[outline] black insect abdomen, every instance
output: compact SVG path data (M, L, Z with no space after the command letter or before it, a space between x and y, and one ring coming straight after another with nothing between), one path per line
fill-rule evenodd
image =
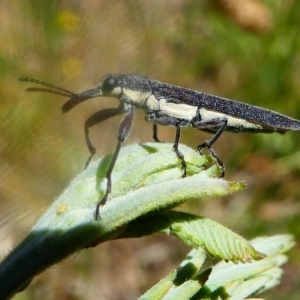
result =
M153 80L151 80L151 85L153 88L153 92L158 99L160 97L168 99L175 99L181 103L187 104L193 106L204 108L219 112L234 117L241 118L254 123L258 123L275 129L290 130L300 130L300 121L298 120L273 111L256 106L208 94L201 92L195 91L177 86L166 84Z

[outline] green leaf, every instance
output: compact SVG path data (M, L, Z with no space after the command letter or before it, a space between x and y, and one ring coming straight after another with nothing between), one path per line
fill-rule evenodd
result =
M169 211L167 212L162 212L159 214L152 214L136 219L135 221L128 225L127 230L122 235L122 237L135 237L144 236L156 232L160 232L175 236L181 239L185 244L195 248L202 248L213 257L228 261L239 262L250 262L253 260L258 260L263 259L266 255L257 251L251 246L249 242L242 237L227 228L216 222L207 218L177 211Z
M180 265L177 272L176 280L174 280L174 284L178 286L184 282L188 279L190 279L197 274L199 270L202 266L205 261L206 257L206 255L205 251L201 248L197 249L192 249Z
M155 299L162 299L173 285L173 281L175 280L177 273L174 269L170 274L165 277L159 282L149 290L142 296L138 299L140 300Z
M222 179L213 178L219 174L219 169L214 166L210 167L212 161L210 157L201 156L193 150L183 145L179 145L180 150L184 155L188 167L186 178L182 178L181 163L174 152L171 144L157 143L142 144L123 148L117 161L112 176L112 191L105 206L100 208L100 220L94 220L95 205L102 199L106 189L106 180L105 176L111 157L110 155L103 158L78 175L61 195L50 207L33 228L25 240L5 258L0 267L0 298L5 299L23 288L40 272L70 255L84 248L90 247L113 238L121 238L129 235L132 228L131 223L140 218L150 214L154 217L158 217L167 210L184 202L194 200L200 200L207 196L224 196L244 188L244 183L230 183ZM175 233L178 229L171 228Z
M159 297L152 297L153 295L148 292L140 298L144 300L149 299L163 300L170 299L194 299L245 299L251 296L264 291L279 283L282 273L281 264L283 261L280 257L286 257L283 253L289 250L295 243L292 236L288 235L279 235L272 237L260 237L250 242L260 250L267 253L267 257L261 261L249 262L237 265L231 262L227 263L223 261L218 263L210 269L207 269L197 274L196 270L198 270L202 267L204 258L202 249L196 250L192 250L180 266L176 277L173 281L173 286L168 285L168 291L163 294ZM185 280L178 280L178 276L182 269L189 268L191 263L193 272L184 272L189 275ZM154 286L159 289L158 285Z
M280 282L280 278L282 274L282 270L279 268L287 258L283 253L289 250L295 243L292 236L288 235L279 235L272 237L263 237L256 239L251 242L257 250L262 251L267 255L265 259L258 261L241 265L237 265L230 262L229 263L221 262L214 266L213 270L209 279L205 285L205 289L213 292L221 287L230 295L230 299L243 299L249 297L255 292L262 292L276 285Z
M198 290L200 289L201 285L198 281L190 280L183 283L179 286L169 290L169 292L161 299L166 300L187 300L191 299L191 297L195 295Z
M265 255L257 251L243 238L237 234L218 223L205 217L194 216L189 214L176 212L171 211L167 215L172 221L171 227L163 231L176 236L184 241L184 243L193 247L196 248L202 247L213 257L222 259L227 261L240 262L250 262L252 259L259 260L265 257Z

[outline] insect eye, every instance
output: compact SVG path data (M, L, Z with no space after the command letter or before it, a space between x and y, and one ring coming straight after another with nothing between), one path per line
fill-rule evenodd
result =
M104 80L102 84L102 90L103 94L109 94L116 88L118 83L117 84L117 80L113 77L108 77L105 79Z

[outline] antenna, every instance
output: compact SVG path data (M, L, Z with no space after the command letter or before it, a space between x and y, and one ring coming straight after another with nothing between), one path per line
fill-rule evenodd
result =
M22 77L18 79L21 81L29 82L46 86L47 87L52 88L50 89L44 88L40 88L30 87L26 89L26 91L33 92L47 92L49 93L61 95L67 97L77 97L78 95L70 91L56 86L33 78Z

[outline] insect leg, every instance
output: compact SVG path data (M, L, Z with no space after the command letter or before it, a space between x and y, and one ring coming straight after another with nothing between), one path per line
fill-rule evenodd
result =
M120 114L123 112L122 111L119 106L119 108L110 108L99 111L95 113L91 116L85 121L85 125L84 127L86 144L89 150L90 154L90 155L86 163L85 168L87 168L96 152L96 148L93 145L91 141L89 130L89 128L116 115Z
M180 159L183 171L183 177L187 176L186 175L186 170L187 166L183 155L178 148L178 146L180 138L180 129L181 129L179 120L178 119L167 116L157 116L155 113L152 112L148 113L148 120L157 124L176 127L176 131L175 140L173 146L173 148L178 158ZM155 130L153 136L155 140ZM156 135L157 141L159 141L157 137ZM155 128L154 126L153 129Z
M160 140L158 138L157 131L158 127L157 129L157 124L153 124L153 138L155 142L160 142Z
M202 150L206 147L222 171L220 177L224 177L225 173L225 167L223 163L220 159L215 151L211 146L215 143L224 131L226 130L227 126L227 119L225 118L216 118L211 120L203 121L199 121L195 122L192 124L194 128L201 129L214 129L219 128L216 132L210 139L199 145L197 147L199 153L202 154Z
M131 130L134 118L134 110L131 106L123 118L120 123L119 130L118 139L118 143L106 174L107 181L107 185L105 194L101 201L99 201L96 207L95 214L95 220L99 219L100 215L100 206L104 205L107 201L108 195L111 191L111 175L117 159L119 152L124 141L125 141L129 134Z
M183 169L183 173L182 177L185 177L186 175L186 169L187 167L183 154L179 151L178 146L180 138L180 125L178 122L176 125L176 132L175 139L174 143L173 148L176 154L181 161L182 169Z

